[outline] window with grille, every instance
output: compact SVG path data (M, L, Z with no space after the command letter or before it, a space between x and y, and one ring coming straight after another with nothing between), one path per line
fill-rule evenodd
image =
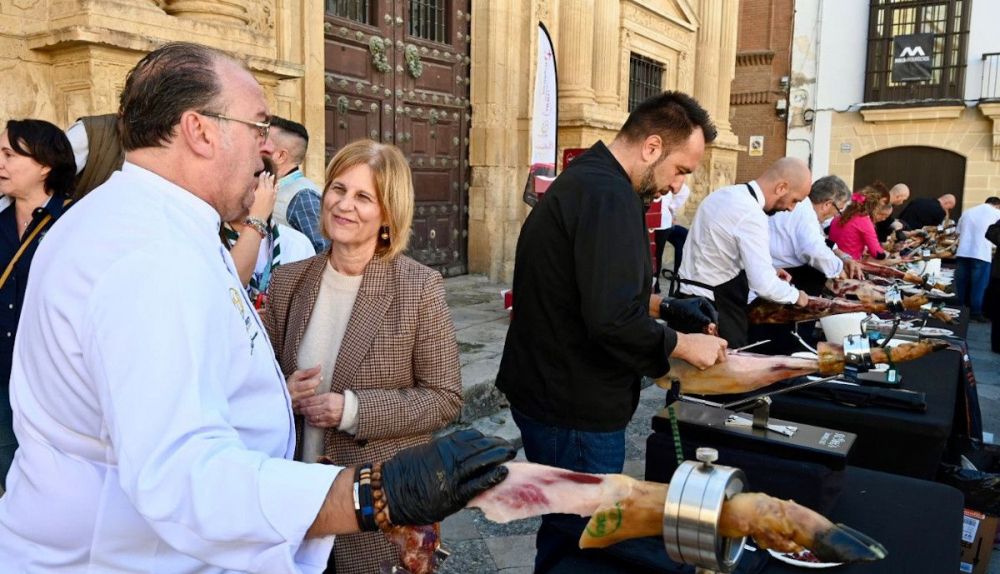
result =
M870 10L865 90L865 102L902 102L916 100L963 99L970 8L971 0L870 0ZM893 37L912 34L933 34L933 50L931 58L931 77L928 81L908 82L896 82L892 81Z
M664 65L656 61L637 54L632 53L630 57L630 65L628 111L632 112L638 104L652 96L663 93L662 78L664 70Z
M448 43L446 9L447 0L409 0L409 35L431 41L442 43Z
M326 12L334 16L348 19L365 24L372 25L372 10L375 0L325 0Z

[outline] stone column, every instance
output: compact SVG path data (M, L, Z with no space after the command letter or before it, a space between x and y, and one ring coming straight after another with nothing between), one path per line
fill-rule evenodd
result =
M595 96L593 87L594 19L595 0L561 0L560 5L559 32L557 54L557 63L559 75L559 87L560 109L564 106L581 106L595 103Z
M527 60L521 51L527 46L525 25L531 12L531 0L472 0L471 54L471 93L472 112L469 147L469 160L472 173L469 194L469 218L468 259L470 272L487 274L493 281L508 282L512 280L514 251L525 207L521 200L521 192L527 172L527 164L519 158L519 130L511 129L517 122L517 107L527 79L518 76L519 63ZM529 31L533 35L536 29L532 24Z
M597 103L603 106L611 106L615 108L619 106L618 90L620 69L619 51L620 15L620 0L595 0L593 47L592 55L593 63L593 87Z
M164 10L168 14L183 18L206 21L221 22L242 25L248 24L250 20L245 2L234 0L165 0Z
M735 74L735 69L739 21L739 6L737 0L723 0L722 4L720 49L719 50L719 71L716 106L714 115L717 126L721 134L733 134L729 119L731 87Z
M722 28L723 3L728 3L732 0L711 0L698 2L698 13L699 25L697 33L696 50L696 61L694 81L694 96L718 124L719 120L717 116L718 106L718 88L719 84L720 56Z
M736 39L738 28L738 0L702 0L698 5L699 28L697 34L695 55L694 96L710 114L718 130L718 135L715 141L707 147L700 166L690 181L692 194L678 220L682 224L689 221L701 200L713 190L734 183L738 153L745 149L739 145L738 137L733 133L729 119L729 108L730 86L735 70Z

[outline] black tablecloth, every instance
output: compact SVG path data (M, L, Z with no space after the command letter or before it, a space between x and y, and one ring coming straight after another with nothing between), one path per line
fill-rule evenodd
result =
M828 571L840 574L934 573L956 572L958 568L963 504L962 494L951 486L853 467L848 467L843 495L828 517L835 522L846 524L880 541L889 551L888 557L880 562L840 566ZM552 572L558 574L620 573L643 574L671 572L693 572L693 568L641 567L633 563L627 564L601 551L580 551L564 558ZM801 574L805 570L770 558L761 571L770 574ZM669 564L660 539L640 539L647 542L649 549L659 549L659 564ZM760 560L759 551L748 553L749 560Z
M927 412L922 413L879 407L852 407L825 400L790 394L772 396L771 415L776 418L851 432L858 435L849 459L851 465L927 479L934 479L952 430L960 374L961 354L955 351L945 350L897 366L902 377L901 388L926 393Z

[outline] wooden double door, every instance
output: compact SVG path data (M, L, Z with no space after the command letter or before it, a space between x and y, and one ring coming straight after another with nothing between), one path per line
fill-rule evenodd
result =
M468 166L469 100L469 32L471 27L470 0L325 0L326 157L328 161L339 148L355 139L368 138L398 146L408 158L414 179L416 205L409 255L449 276L467 273L468 186L470 170Z
M877 151L859 158L855 161L854 190L879 180L889 187L899 183L905 183L911 190L910 200L921 198L936 198L946 193L955 195L957 202L956 208L951 210L950 217L957 221L960 215L964 192L966 164L966 158L949 150L924 146L902 146ZM895 209L894 218L898 216L905 204Z

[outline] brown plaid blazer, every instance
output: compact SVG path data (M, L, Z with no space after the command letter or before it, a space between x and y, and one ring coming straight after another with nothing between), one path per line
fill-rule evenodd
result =
M442 428L454 419L462 406L462 391L458 348L441 274L407 257L401 255L389 260L376 257L366 267L334 368L331 390L338 393L350 388L357 396L359 405L357 432L355 436L329 428L325 440L325 454L338 464L348 466L366 462L382 462L406 447L429 441L431 433ZM297 370L298 350L315 305L328 256L327 252L313 258L277 267L271 281L267 309L262 318L285 376ZM380 532L338 536L334 548L337 574L377 573L379 561L396 559L398 555ZM301 439L301 417L295 418Z

